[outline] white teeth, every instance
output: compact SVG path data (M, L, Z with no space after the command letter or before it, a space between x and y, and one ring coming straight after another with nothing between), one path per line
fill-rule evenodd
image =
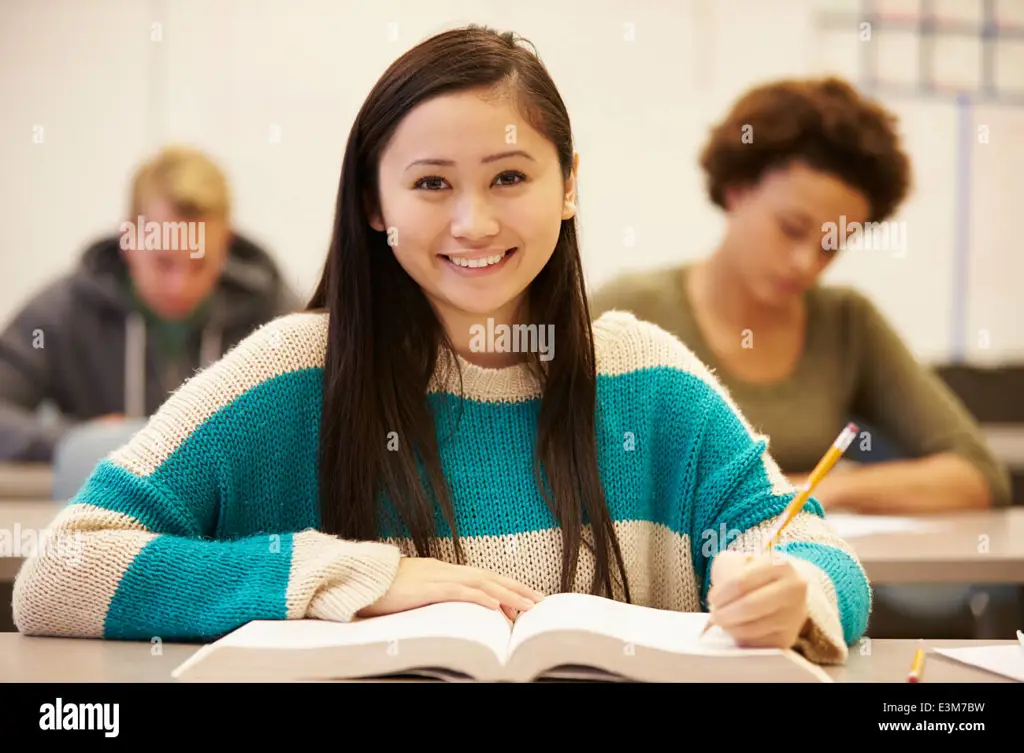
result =
M500 254L476 259L470 259L455 257L447 257L456 265L469 268L477 268L489 266L497 263L501 261L507 252L504 252Z

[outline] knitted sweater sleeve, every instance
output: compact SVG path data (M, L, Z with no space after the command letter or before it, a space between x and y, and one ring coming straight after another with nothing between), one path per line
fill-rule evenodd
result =
M677 338L653 324L638 321L628 314L616 312L604 316L605 325L630 330L630 358L637 358L643 367L660 373L657 396L651 396L662 419L662 441L673 444L655 450L677 458L674 476L683 480L674 487L682 498L681 513L704 608L710 584L711 565L717 553L725 549L758 554L797 491L781 472L768 449L768 438L756 432L714 374ZM825 518L820 504L812 496L779 537L775 552L791 562L808 583L807 609L810 618L795 648L812 661L822 664L843 663L848 656L848 648L865 633L872 601L868 579L853 549L839 537Z
M22 634L138 640L186 641L214 639L250 621L309 618L344 621L385 593L398 569L399 549L379 542L345 541L307 526L308 517L295 512L293 528L281 524L302 499L308 505L315 494L311 468L295 460L296 448L315 440L315 387L325 341L324 328L311 313L281 317L253 333L218 362L192 378L170 397L141 432L97 466L89 480L52 522L47 543L25 561L14 585L13 612L16 626ZM240 515L246 517L251 535L236 537L222 535Z

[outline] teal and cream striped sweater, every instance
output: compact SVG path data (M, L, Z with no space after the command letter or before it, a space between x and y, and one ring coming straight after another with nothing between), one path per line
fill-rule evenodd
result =
M209 641L253 620L310 618L345 621L386 592L402 557L415 553L401 531L383 532L380 541L346 541L319 531L317 447L327 330L326 313L296 313L268 323L176 391L137 436L98 465L90 479L52 523L50 544L25 562L14 587L15 624L24 634L174 641ZM682 343L661 329L621 312L608 312L593 324L598 370L597 442L602 480L623 553L634 603L685 612L704 609L712 557L721 548L755 551L795 492L769 455L767 439L753 430L712 374ZM549 594L559 590L562 537L535 483L532 466L540 390L524 365L496 370L475 366L460 358L464 389L457 399L431 401L440 438L451 428L441 406L462 410L458 431L441 442L442 463L451 487L457 526L470 565L495 571ZM796 649L819 663L842 662L866 628L872 598L865 573L849 546L834 533L813 498L784 532L779 548L807 576L810 624ZM593 557L584 547L574 590L586 590L593 574ZM432 393L454 384L452 362L441 358ZM438 516L443 556L454 558L449 531Z

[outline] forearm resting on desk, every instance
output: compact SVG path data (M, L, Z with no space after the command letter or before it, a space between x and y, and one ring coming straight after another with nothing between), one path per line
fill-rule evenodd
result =
M383 596L396 574L401 554L396 547L373 541L345 541L312 529L216 541L184 530L153 530L129 515L77 501L62 510L53 523L47 546L26 560L13 587L13 617L19 632L28 635L149 640L156 635L166 641L213 640L252 620L299 619L350 620L355 613ZM184 516L180 527L191 525ZM156 518L155 507L147 517Z
M819 483L813 494L827 510L845 510L865 514L921 514L986 509L991 505L991 492L985 478L967 459L952 453L942 453L920 459L891 461L834 470ZM807 478L806 474L793 478L795 483L802 484Z

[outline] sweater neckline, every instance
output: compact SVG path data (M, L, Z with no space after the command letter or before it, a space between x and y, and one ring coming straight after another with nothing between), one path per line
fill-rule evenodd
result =
M455 361L447 351L442 350L439 355L434 377L430 388L430 392L443 392L476 401L495 402L521 402L542 396L542 384L525 361L505 367L486 367L474 364L461 355L455 354Z

